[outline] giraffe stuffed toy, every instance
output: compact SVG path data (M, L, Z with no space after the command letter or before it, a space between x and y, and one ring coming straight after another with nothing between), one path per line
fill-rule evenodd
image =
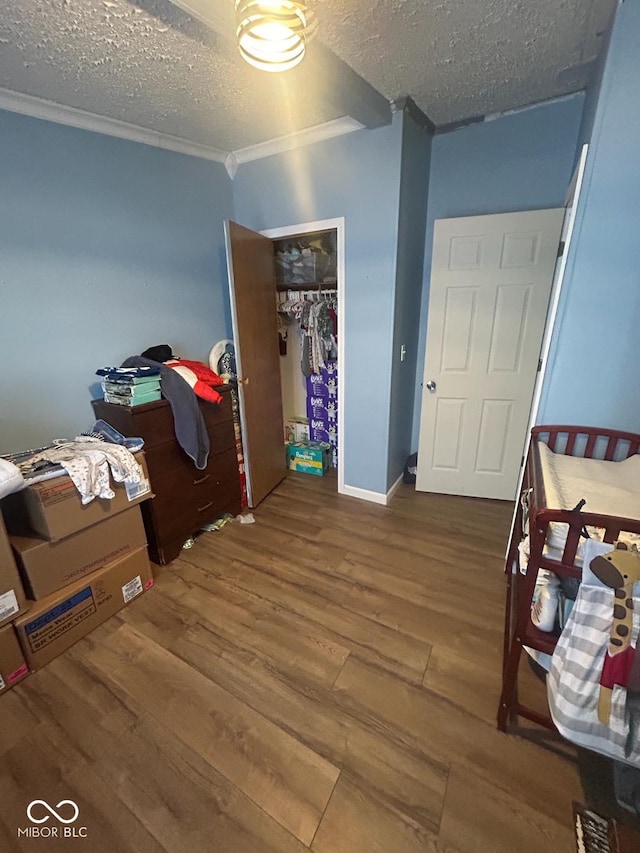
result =
M624 543L618 542L613 550L603 555L595 557L590 564L591 570L600 581L614 590L613 615L609 642L601 675L598 705L598 717L601 723L608 725L610 720L613 688L617 685L627 688L627 708L636 707L636 700L640 691L640 654L636 660L636 649L631 643L631 636L633 625L633 584L640 580L640 554L635 543L630 551Z

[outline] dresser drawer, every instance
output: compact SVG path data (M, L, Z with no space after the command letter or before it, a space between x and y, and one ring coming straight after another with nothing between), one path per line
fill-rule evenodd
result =
M101 418L114 427L125 436L141 436L145 441L145 451L164 443L175 440L174 417L169 403L165 399L131 408L108 403L102 400L94 400L92 404L96 418ZM226 386L220 390L222 399L219 405L198 399L198 404L208 432L214 430L220 425L232 422L233 416L231 398L231 390Z
M231 390L227 385L219 389L223 399L219 405L200 400L198 404L209 436L211 448L208 463L203 471L198 470L176 441L172 411L167 401L163 400L134 408L120 407L101 401L92 402L96 417L102 418L125 435L142 437L145 441L145 454L155 498L142 506L152 559L162 564L169 562L178 555L185 540L203 526L226 512L237 514L241 509L241 495L231 395Z
M192 532L222 512L222 508L240 496L239 472L236 452L234 448L211 457L208 467L203 471L180 469L157 476L153 479L155 496L153 503L153 511L163 538L170 539L179 535L184 531Z
M147 449L145 455L154 486L157 479L164 477L166 474L185 468L188 474L192 474L192 479L197 479L208 472L214 457L224 452L236 448L235 436L232 426L227 422L218 424L209 428L210 450L207 468L202 470L197 469L191 459L181 448L175 440L166 442Z

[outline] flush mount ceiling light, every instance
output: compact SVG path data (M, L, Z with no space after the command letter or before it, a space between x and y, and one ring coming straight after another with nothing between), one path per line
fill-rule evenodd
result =
M236 0L236 30L240 53L249 64L261 70L275 72L287 70L296 66L304 57L306 45L315 34L317 27L317 20L312 10L304 3L294 0Z

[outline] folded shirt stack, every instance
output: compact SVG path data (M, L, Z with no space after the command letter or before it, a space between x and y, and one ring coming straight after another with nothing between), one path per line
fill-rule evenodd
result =
M96 374L103 377L102 386L105 402L131 407L161 400L161 382L160 369L153 367L121 368L107 367L97 370Z

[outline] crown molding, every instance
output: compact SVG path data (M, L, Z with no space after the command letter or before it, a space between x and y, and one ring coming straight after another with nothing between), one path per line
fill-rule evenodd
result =
M350 133L364 128L361 123L348 116L344 116L318 125L267 141L236 150L232 152L236 163L240 164L285 152L290 150Z
M29 95L0 88L0 109L18 113L56 123L115 137L217 162L224 163L228 152L182 139L171 135L155 131L115 119L106 117Z
M348 115L277 138L230 152L196 143L174 136L115 119L106 117L37 97L0 88L0 110L5 110L56 123L119 138L217 162L224 164L232 180L240 164L277 154L363 129L363 125Z

